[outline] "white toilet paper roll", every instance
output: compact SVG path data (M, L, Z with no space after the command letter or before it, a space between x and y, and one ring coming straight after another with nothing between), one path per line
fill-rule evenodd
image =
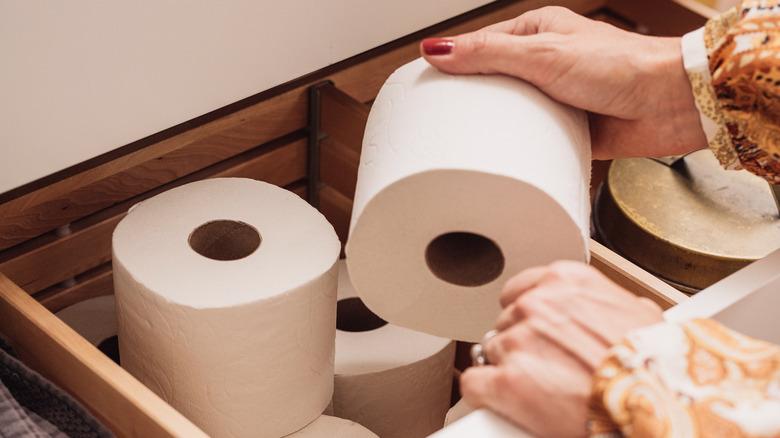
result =
M115 362L120 363L117 340L117 321L115 307L115 300L113 295L106 295L87 299L67 307L56 313L59 318Z
M332 227L322 215L295 194L268 184L248 179L230 178L200 181L167 191L134 207L115 229L113 240L113 262L122 366L210 435L224 437L278 437L292 433L318 417L332 396L337 266L340 245Z
M290 435L286 438L378 438L377 435L361 425L352 421L325 415L323 415L301 430Z
M335 378L333 401L333 415L360 423L383 438L422 438L441 428L450 402L454 363L455 343L448 339L437 337L386 323L368 310L361 302L349 279L345 264L340 262L337 315Z
M79 334L96 347L106 340L117 335L117 324L115 308L115 301L113 295L106 295L97 297L90 298L67 307L57 312L55 315L72 328Z
M439 72L420 59L399 68L385 83L373 105L365 131L349 241L345 250L352 280L367 306L390 323L453 339L477 341L491 328L500 310L497 297L503 282L525 268L561 259L588 260L590 143L586 114L560 104L525 82L502 76L451 76Z

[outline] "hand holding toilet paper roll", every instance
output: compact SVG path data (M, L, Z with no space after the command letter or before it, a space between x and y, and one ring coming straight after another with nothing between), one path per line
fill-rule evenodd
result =
M301 429L320 415L332 398L337 260L341 247L333 229L323 216L295 194L262 182L234 177L196 182L162 193L135 206L116 228L113 238L113 262L122 366L213 437L279 437Z
M493 325L500 309L497 295L506 279L528 267L561 259L588 260L589 216L590 141L586 114L558 103L527 83L504 76L451 76L441 73L420 58L398 69L386 82L373 104L365 132L347 251L347 261L352 281L367 306L390 323L452 339L478 341Z
M334 395L331 409L334 415L358 422L383 438L423 438L441 428L450 402L453 376L455 343L450 340L388 324L365 308L352 285L344 262L340 262L338 294Z

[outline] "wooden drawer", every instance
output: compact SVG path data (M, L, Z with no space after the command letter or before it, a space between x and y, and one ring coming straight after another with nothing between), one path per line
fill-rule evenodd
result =
M250 177L281 185L313 201L333 224L343 241L346 237L364 125L369 106L387 76L399 66L417 57L417 44L422 37L460 33L515 16L552 2L540 0L507 1L502 0L294 81L121 148L114 152L0 196L0 333L9 339L24 361L76 397L119 436L201 436L205 434L51 313L85 299L113 293L110 259L111 232L130 206L167 189L200 179L224 176ZM712 11L691 0L630 1L624 0L568 0L556 2L579 12L626 27L657 34L678 35L702 25ZM684 295L598 243L592 241L592 264L629 290L652 299L667 308L684 299ZM594 184L598 182L604 166L595 165ZM325 80L331 81L310 92L310 87ZM319 104L310 106L310 94Z

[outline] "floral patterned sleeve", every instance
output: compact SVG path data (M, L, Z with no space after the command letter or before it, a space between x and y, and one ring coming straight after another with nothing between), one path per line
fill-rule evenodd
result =
M746 169L774 184L780 184L780 0L743 0L740 7L710 20L705 27L684 36L682 42L683 58L694 92L710 147L726 169Z
M780 437L780 347L741 335L712 320L694 320L684 324L662 323L630 333L623 342L612 348L607 359L595 374L590 413L589 430L591 437L606 437L627 436L641 438L659 437L676 438L721 437L725 438Z

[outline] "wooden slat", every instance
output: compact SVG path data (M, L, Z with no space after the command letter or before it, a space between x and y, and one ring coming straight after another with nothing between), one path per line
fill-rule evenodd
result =
M695 13L707 19L713 18L719 15L720 11L703 3L699 0L670 0L678 5Z
M0 249L6 248L154 188L238 154L266 142L304 127L306 122L305 110L306 100L304 89L278 96L260 104L235 113L86 171L0 205Z
M294 183L286 187L285 188L301 197L301 198L306 199L306 191L307 187L305 181L301 181Z
M77 276L73 285L51 287L33 296L51 312L55 313L69 306L93 297L113 294L113 280L111 266L109 262ZM304 179L284 187L305 199L306 187Z
M321 142L320 148L320 178L322 182L330 186L350 198L354 197L360 154L349 147L336 143L331 139L327 139Z
M591 265L598 269L613 281L636 295L651 299L664 309L671 307L676 304L688 299L688 296L622 257L591 238L590 244L591 248Z
M12 345L26 363L73 395L119 436L134 437L206 437L203 432L64 323L7 278L0 274L0 332L9 339Z
M305 127L306 123L306 87L321 78L239 111L59 181L0 205L0 249L7 248L134 196L198 170L275 138ZM398 67L418 56L417 42L412 42L334 73L329 77L343 90L364 103L373 99L387 76ZM477 29L494 22L511 18L523 12L550 3L543 0L527 0L514 3L438 32L438 34L453 34ZM565 4L577 12L586 13L597 9L604 4L604 0L568 0Z
M656 0L652 1L640 0L608 0L607 8L631 21L640 25L650 34L662 36L681 36L686 33L704 25L711 14L706 6L692 0Z
M333 226L343 246L347 242L352 206L352 200L339 192L328 186L323 186L320 191L320 210Z
M350 198L354 197L354 193L363 136L369 112L370 107L331 85L320 88L321 110L320 130L326 135L326 139L320 142L320 178L323 183L335 189Z
M356 154L360 152L365 128L369 113L369 106L333 86L325 86L320 89L320 129L331 139L335 142L352 148Z
M34 297L45 307L53 313L57 312L76 303L95 297L113 294L113 279L111 263L106 263L80 276L76 277L76 283L71 286L54 288L51 291L47 290Z
M41 245L0 263L0 271L21 287L30 293L34 293L102 264L110 261L111 236L115 227L123 217L128 208L136 203L163 191L194 180L216 177L245 177L259 179L278 185L284 186L305 177L306 146L305 139L296 139L285 145L268 150L261 148L248 157L237 157L215 167L206 169L189 177L174 181L126 201L104 213L98 213L95 218L89 217L84 219L82 223L74 223L72 234L53 240L46 238Z

